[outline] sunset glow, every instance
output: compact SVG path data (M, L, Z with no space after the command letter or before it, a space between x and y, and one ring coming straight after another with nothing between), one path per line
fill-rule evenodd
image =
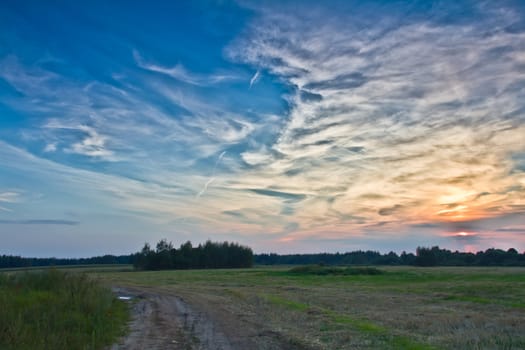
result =
M415 251L416 247L437 245L450 249L502 247L525 250L525 59L524 7L510 2L379 2L329 1L325 3L240 1L151 3L75 2L4 1L0 5L0 232L3 238L0 254L75 256L134 252L144 243L166 238L177 245L186 241L229 240L252 246L256 252L331 252L361 249Z

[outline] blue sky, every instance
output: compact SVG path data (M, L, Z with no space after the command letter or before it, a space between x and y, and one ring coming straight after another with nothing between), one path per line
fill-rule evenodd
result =
M227 240L249 245L257 252L330 252L362 249L412 251L419 245L474 251L491 247L525 250L525 6L520 1L296 1L197 1L193 2L97 1L7 1L0 5L0 253L39 256L84 256L129 253L165 237L176 245L186 241Z

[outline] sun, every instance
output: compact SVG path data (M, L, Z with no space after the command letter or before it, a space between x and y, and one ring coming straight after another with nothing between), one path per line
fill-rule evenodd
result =
M473 231L467 232L469 231L450 232L450 231L442 235L449 237L454 237L458 239L465 238L465 239L470 238L474 238L479 235L478 234L477 232Z

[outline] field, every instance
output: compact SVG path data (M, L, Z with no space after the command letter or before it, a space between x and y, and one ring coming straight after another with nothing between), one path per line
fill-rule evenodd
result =
M205 334L187 321L189 310L207 319L229 339L229 348L288 349L525 349L525 268L439 268L379 267L383 274L318 274L307 271L291 272L288 267L227 270L203 270L130 272L101 269L90 273L105 283L146 299L156 297L157 306L151 304L152 313L159 319L165 318L171 303L179 306L173 308L173 313L184 309L184 317L171 320L180 327L170 335L174 344L184 344L177 348L197 348L197 342L206 342ZM167 323L165 319L156 326L165 328Z

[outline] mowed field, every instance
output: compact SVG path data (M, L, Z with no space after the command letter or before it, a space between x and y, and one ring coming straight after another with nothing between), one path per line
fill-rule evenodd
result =
M453 267L420 268L408 267L379 267L385 273L377 275L315 275L291 273L289 267L224 270L147 271L143 272L98 269L89 273L109 285L132 288L177 296L206 313L228 334L236 333L252 338L258 349L273 348L268 339L278 339L290 348L303 349L525 349L525 268L497 267L493 268Z

